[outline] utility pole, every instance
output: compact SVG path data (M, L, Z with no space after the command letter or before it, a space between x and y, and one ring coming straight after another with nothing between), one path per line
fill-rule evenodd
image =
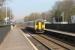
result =
M5 5L6 9L6 25L7 23L7 17L8 19L7 14L7 0Z

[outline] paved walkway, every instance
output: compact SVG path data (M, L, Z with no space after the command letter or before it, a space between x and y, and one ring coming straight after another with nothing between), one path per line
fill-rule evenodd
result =
M0 50L34 50L33 46L32 46L26 38L22 35L21 36L21 32L17 29L19 28L12 28L14 29L10 31L0 46Z

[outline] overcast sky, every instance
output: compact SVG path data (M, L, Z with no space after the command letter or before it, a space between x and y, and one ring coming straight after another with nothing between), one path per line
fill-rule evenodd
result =
M13 1L9 1L8 5L12 10L13 13L15 17L15 19L19 19L24 17L24 16L28 15L33 12L44 12L50 10L53 6L57 0L11 0Z

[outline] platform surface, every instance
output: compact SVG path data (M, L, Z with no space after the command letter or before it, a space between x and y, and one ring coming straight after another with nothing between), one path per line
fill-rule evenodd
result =
M44 29L47 31L56 32L57 33L66 35L75 37L75 33L72 33L61 31L50 29Z
M29 42L22 34L21 36L21 32L17 29L19 28L13 28L8 34L5 38L1 45L0 46L0 50L36 50L34 48Z

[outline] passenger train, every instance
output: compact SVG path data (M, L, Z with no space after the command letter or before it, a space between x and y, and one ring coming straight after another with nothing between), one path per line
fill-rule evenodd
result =
M30 29L36 32L37 33L45 33L43 32L47 29L51 29L50 28L47 28L47 24L48 26L49 27L51 25L53 25L57 24L56 27L54 26L53 29L55 27L56 29L57 25L58 25L58 26L62 24L68 24L68 22L55 22L51 23L47 21L44 21L43 19L39 19L34 21L29 21L25 22L25 25L26 29ZM60 28L61 28L61 27L60 26Z
M36 32L34 33L44 33L45 27L45 25L44 20L40 19L38 19L38 20L25 22L26 29L29 29L27 28L32 29Z

